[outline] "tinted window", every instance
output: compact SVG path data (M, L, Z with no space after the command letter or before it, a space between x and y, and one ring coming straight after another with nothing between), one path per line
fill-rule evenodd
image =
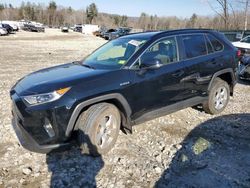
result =
M204 36L201 34L199 35L188 35L182 36L183 41L186 53L186 56L187 58L191 58L200 56L205 55L207 54L207 50Z
M141 56L141 60L142 62L154 59L158 59L164 64L173 63L171 62L176 62L178 58L177 57L177 45L176 41L174 37L169 37L171 38L164 39L156 43L151 47Z
M208 38L210 41L213 47L214 51L221 51L223 49L223 45L213 36L214 35L208 34Z

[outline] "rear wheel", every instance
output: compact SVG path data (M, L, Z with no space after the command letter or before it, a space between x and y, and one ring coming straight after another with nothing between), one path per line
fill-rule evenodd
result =
M223 111L227 105L229 101L230 96L230 92L228 83L223 80L219 78L216 78L213 83L210 91L209 94L208 100L204 103L203 102L203 107L204 111L210 114L217 114Z
M115 143L117 139L120 130L121 118L119 110L113 105L108 103L100 103L92 106L86 111L81 114L78 121L78 129L79 127L78 136L78 142L84 154L85 153L90 154L95 156L102 155L106 153L111 150Z

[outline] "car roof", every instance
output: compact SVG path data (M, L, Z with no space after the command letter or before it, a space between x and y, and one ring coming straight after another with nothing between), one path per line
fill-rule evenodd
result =
M187 34L196 33L211 32L215 32L214 30L208 29L180 29L176 30L172 30L158 31L143 32L139 33L132 33L128 35L121 37L122 38L150 38L159 36L169 34L169 35L174 34Z
M157 31L158 32L147 32L133 33L126 35L122 37L119 38L139 38L137 39L143 38L141 39L146 38L150 38L156 35L157 34L161 33Z

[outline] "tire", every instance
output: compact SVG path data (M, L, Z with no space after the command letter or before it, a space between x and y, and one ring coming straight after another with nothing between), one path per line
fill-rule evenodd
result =
M111 150L115 143L117 139L119 133L121 122L121 116L119 111L114 105L107 103L100 103L92 106L86 111L81 114L77 123L78 129L78 142L81 149L83 153L92 155L97 156L105 154Z
M229 101L230 95L230 91L228 83L223 80L219 78L215 78L215 79L213 82L211 89L209 93L208 99L207 101L203 103L203 108L205 112L213 115L216 114L220 113L224 110L227 105Z

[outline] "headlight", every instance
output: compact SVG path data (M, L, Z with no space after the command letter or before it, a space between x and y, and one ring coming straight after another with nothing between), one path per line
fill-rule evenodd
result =
M27 103L31 105L35 105L39 104L46 103L54 101L58 99L62 96L71 89L70 88L70 87L66 88L65 88L57 90L53 92L42 94L32 95L23 97L23 98Z

